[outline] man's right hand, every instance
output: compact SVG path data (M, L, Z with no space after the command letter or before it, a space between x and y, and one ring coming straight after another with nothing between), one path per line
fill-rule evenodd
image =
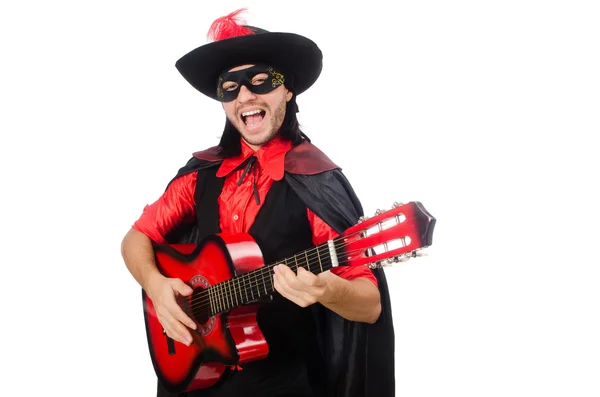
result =
M167 336L179 342L189 346L192 342L192 336L188 328L196 329L196 323L186 314L178 303L177 299L181 297L188 297L193 293L193 289L178 278L168 278L161 275L157 275L147 282L146 291L148 296L152 301L157 316Z

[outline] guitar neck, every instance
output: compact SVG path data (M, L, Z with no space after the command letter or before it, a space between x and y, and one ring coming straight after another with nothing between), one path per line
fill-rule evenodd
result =
M326 271L340 264L340 252L343 252L343 247L337 247L339 238L306 250L289 257L212 286L207 291L210 303L211 315L221 313L268 296L275 291L273 284L273 269L276 265L283 264L295 271L302 267L315 274Z
M206 290L210 303L210 311L212 315L227 311L267 296L274 292L273 279L273 267L280 264L286 265L296 272L300 266L315 274L321 273L339 265L361 266L374 264L378 267L405 260L419 255L416 251L432 244L432 237L436 219L418 202L410 202L406 204L394 204L393 209L386 211L378 211L374 217L361 219L357 224L349 228L339 237L318 246L306 250L284 259L215 285Z

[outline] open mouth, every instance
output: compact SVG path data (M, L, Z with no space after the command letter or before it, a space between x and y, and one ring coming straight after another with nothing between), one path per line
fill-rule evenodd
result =
M251 127L252 127L261 123L264 118L266 113L264 110L257 109L249 111L245 112L244 111L241 115L242 120L246 126Z

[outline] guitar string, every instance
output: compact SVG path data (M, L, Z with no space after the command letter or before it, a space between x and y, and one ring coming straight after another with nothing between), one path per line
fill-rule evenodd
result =
M192 311L200 311L202 312L210 310L212 312L212 306L214 306L215 301L211 301L207 290L203 290L196 298L199 298L191 308ZM219 313L226 312L237 305L232 305L234 300L230 295L225 300L221 300L218 306L223 308L212 313L211 312L211 317ZM308 264L309 271L313 271L313 267L319 268L319 264L313 263ZM301 264L289 266L293 270L297 270L297 267L305 267ZM270 283L273 283L270 272L267 276ZM260 285L257 284L257 287L263 287L268 284L265 283ZM266 266L259 269L261 270L265 270ZM340 263L344 263L347 261L340 261ZM221 299L223 299L223 294L221 294ZM270 268L275 265L269 265ZM243 302L243 296L240 296ZM362 251L361 249L356 252ZM258 294L259 297L262 297ZM239 300L238 305L239 307Z
M211 295L206 288L193 298L194 301L191 306L192 311L204 310L216 302L214 299L211 303ZM217 306L221 307L225 310L219 310L216 312L221 312L229 310L229 306L233 306L234 300L239 304L236 294L235 298L224 289L218 294L213 294L212 297L220 301ZM256 283L258 297L261 297L260 292L261 288L267 287L264 271L269 269L280 263L285 263L280 261L276 263L253 270L262 274L262 281ZM314 266L317 271L322 264L309 261L317 256L313 256L307 261L299 254L311 273ZM240 284L239 289L234 286L234 294L240 292L239 298L243 301L242 288ZM362 252L366 250L366 248L346 252L346 256ZM290 265L290 269L296 269L304 266L301 262ZM343 265L351 261L351 259L338 260L339 264ZM268 282L272 285L271 271L266 274ZM245 289L247 302L250 293ZM252 281L256 281L259 276L252 278ZM255 285L250 285L251 290ZM329 254L328 248L326 253Z
M249 302L257 298L248 299L248 291L251 295L256 287L257 291L257 296L261 298L261 286L264 290L266 286L265 279L265 274L269 277L266 279L272 283L271 273L265 271L279 264L288 264L288 260L297 262L298 258L302 261L305 260L302 256L307 257L306 264L310 266L309 261L319 257L319 251L324 249L326 254L329 254L329 250L328 243L325 243L274 263L253 270L239 277L229 279L209 287L191 299L192 310L197 310L199 304L206 304L207 299L210 306L212 296L214 305L221 307L230 306L236 301L239 305L238 294L241 300L243 300L242 292L246 292L246 297ZM340 236L333 240L335 249L339 249L347 247L348 245L356 243L365 238L364 236L356 240L344 241L365 232L365 228L348 235ZM397 223L393 226L380 232L386 231L391 232L391 230L406 222L406 220ZM369 248L365 248L346 253L346 255L351 255ZM349 261L338 261L338 263L343 265Z
M229 306L229 300L233 303L234 298L238 302L237 295L230 295L233 288L234 294L240 293L240 297L242 297L242 288L247 295L248 289L245 283L249 283L249 290L251 295L253 291L253 283L256 283L257 293L258 297L261 297L259 287L265 287L264 280L265 277L264 270L273 267L278 264L287 264L287 259L297 261L297 256L303 253L306 257L310 254L312 261L315 252L319 257L319 249L325 249L328 251L328 242L302 252L278 262L255 269L239 277L223 281L211 286L204 290L214 298L214 302L219 306L226 304ZM386 218L382 217L379 221L372 223L370 226L362 225L360 229L355 232L348 235L343 235L333 239L335 249L343 248L364 238L364 236L354 241L354 237L391 219L395 219L396 223L390 228L383 230L380 229L379 233L384 231L391 232L391 229L395 229L409 220L405 213L399 212L388 214ZM204 293L201 293L191 299L192 309L197 309L195 300L203 298ZM264 284L259 284L257 280L260 276ZM400 222L398 217L403 215L404 219ZM353 239L350 241L344 241L344 239ZM208 299L210 303L210 295ZM209 288L212 293L209 293ZM353 253L347 253L348 255ZM306 262L308 263L308 257ZM244 286L240 285L244 283Z

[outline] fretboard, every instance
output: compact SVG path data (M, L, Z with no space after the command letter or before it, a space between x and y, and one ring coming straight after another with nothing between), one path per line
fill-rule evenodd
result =
M212 286L204 291L208 296L210 304L210 316L221 313L265 297L274 292L273 279L273 267L282 263L294 271L302 267L315 274L326 271L337 265L339 253L332 258L330 246L336 245L337 239L306 250L289 257Z

